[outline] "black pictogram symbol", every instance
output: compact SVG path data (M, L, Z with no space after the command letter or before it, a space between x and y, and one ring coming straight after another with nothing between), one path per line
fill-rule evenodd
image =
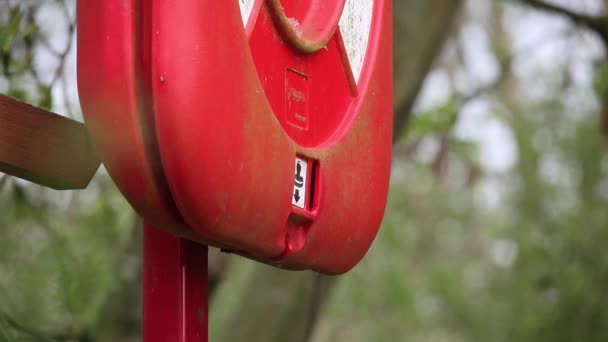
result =
M301 188L304 184L304 179L301 174L302 168L300 161L298 161L296 165L295 184L296 187Z
M304 177L301 175L302 171L302 166L300 161L296 161L296 167L295 180L294 184L296 188L293 196L296 203L298 203L299 202L301 198L300 194L300 190L304 185Z

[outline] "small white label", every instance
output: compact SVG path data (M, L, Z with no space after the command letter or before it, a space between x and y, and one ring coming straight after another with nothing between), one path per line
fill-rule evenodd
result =
M307 170L308 166L306 160L300 158L296 158L295 162L295 166L294 189L292 199L292 205L296 206L300 208L305 209L305 203L307 184Z
M374 0L347 0L339 24L344 43L347 53L354 78L358 82L364 65L372 23L374 4Z
M248 22L249 18L251 15L255 0L239 0L239 4L241 12L241 14L244 26L246 27Z

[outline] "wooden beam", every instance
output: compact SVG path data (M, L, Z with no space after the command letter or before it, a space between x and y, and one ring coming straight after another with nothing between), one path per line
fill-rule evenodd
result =
M100 159L94 149L84 124L0 94L0 172L14 176L48 187L56 189L81 189L87 186L101 163Z

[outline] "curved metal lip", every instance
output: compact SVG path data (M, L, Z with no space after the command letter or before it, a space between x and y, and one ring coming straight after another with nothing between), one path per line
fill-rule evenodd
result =
M281 3L281 0L268 0L269 7L278 29L286 41L296 49L303 53L313 53L325 47L336 31L345 6L346 0L331 0L333 3L329 9L317 7L307 12L301 23L292 18L288 17ZM318 2L331 1L329 0L319 0Z

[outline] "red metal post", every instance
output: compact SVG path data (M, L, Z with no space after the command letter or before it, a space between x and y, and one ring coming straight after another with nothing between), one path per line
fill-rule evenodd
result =
M176 237L144 223L143 282L143 342L208 342L208 283L207 246L197 244L193 242Z

